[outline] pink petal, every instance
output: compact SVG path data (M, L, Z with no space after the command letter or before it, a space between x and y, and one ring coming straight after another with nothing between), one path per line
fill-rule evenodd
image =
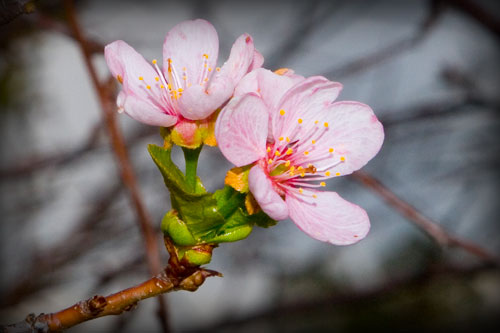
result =
M235 86L238 83L244 75L248 73L254 59L255 51L252 37L247 34L243 34L236 40L232 47L230 55L228 59L221 68L219 73L216 73L216 77L221 76L229 77L232 81Z
M258 160L266 155L266 141L268 129L268 113L266 108L259 97L249 94L237 98L233 98L223 109L219 115L215 127L215 135L220 149L224 156L232 163L237 166L243 166L249 164Z
M293 132L299 133L294 137L299 138L305 136L304 134L310 131L314 125L318 111L330 104L337 98L342 88L341 84L337 82L333 82L321 76L314 76L300 82L287 91L279 103L278 109L285 111L285 116L281 116L279 112L273 112L272 128L273 136L275 140L282 136L286 137L291 136ZM298 118L303 119L303 123L299 127L298 122Z
M233 92L234 88L232 81L229 78L221 77L219 79L209 85L208 90L206 87L197 84L185 89L181 97L177 100L179 112L187 119L196 120L205 119L230 98Z
M168 59L172 60L171 64L174 68L180 81L185 68L187 75L187 82L194 85L202 82L202 72L206 61L207 67L214 68L217 61L219 44L217 32L210 22L200 19L191 21L183 21L172 28L167 34L164 42L163 49L164 64L163 69L166 77L168 78ZM204 55L208 55L208 59L205 59Z
M147 91L146 87L147 83L154 87L155 79L157 75L156 71L153 68L142 56L126 43L120 40L119 40L105 46L105 59L111 72L116 79L119 75L123 81L123 88L127 95L133 95L149 101L151 98ZM143 78L143 81L139 80L139 76Z
M379 152L384 139L384 132L382 124L380 123L370 107L364 104L357 102L342 101L325 106L322 110L318 111L317 117L320 121L320 125L327 121L328 127L326 132L318 141L308 157L313 160L320 156L324 156L329 149L333 147L334 151L329 159L313 162L316 168L320 169L329 165L334 161L339 161L343 156L346 160L330 170L332 175L339 173L343 175L349 174L361 168Z
M299 81L301 80L299 76L295 77L291 77L286 75L278 75L267 69L260 68L255 70L244 76L235 89L234 96L237 96L252 92L258 94L263 100L268 107L270 111L274 110L278 107L278 103L286 92Z
M124 99L124 94L120 94L119 97L118 102L123 104L123 109L129 116L138 121L146 124L156 126L169 127L173 125L177 122L178 118L175 116L165 114L163 111L152 104L140 98L131 95L127 95Z
M260 165L256 165L250 170L248 178L249 185L249 189L255 198L262 210L274 220L285 220L288 216L288 210L287 205L278 193L273 188L272 182L262 169Z
M264 58L260 52L255 49L254 50L254 54L252 62L249 69L249 72L262 67L262 66L264 62Z
M286 202L288 206L290 217L299 228L311 237L315 239L337 245L347 245L355 243L364 238L367 234L370 228L370 222L365 210L358 206L343 199L336 192L328 192L304 190L304 195L297 197L290 195L286 195ZM313 193L317 198L312 197Z

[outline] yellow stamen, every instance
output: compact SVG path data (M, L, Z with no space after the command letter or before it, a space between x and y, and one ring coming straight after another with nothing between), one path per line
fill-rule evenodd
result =
M311 143L314 144L316 143L316 140L312 140Z
M271 150L271 148L269 147L267 147L267 152L270 152Z
M321 182L320 185L321 186L323 187L327 185L326 184L325 182Z
M159 77L155 77L155 81L158 82L159 81Z
M153 59L152 62L152 64L157 64L157 60L155 59Z
M143 81L143 77L141 76L139 76L139 80L142 81Z
M208 69L208 72L211 72L212 70L212 68L210 66Z
M151 89L151 86L149 85L146 86L147 89Z
M293 149L292 148L288 148L287 152L286 153L287 155L291 155L293 153Z
M288 160L287 160L285 164L286 168L287 167L289 166L291 162Z
M160 85L160 88L163 89L164 89L164 85Z
M183 92L183 88L178 88L178 92L181 93Z
M279 141L283 141L284 139L284 137L280 137L279 140Z
M330 174L330 171L326 171L325 174L325 176L330 176L331 172Z
M311 195L314 197L312 198L317 198L317 195L315 194Z
M300 124L304 121L300 118L298 120L299 125Z
M299 188L299 193L303 194L301 193L303 193L303 189L301 188Z
M117 77L116 77L120 84L123 84L123 79L121 75L119 74L118 73Z
M218 67L216 67L216 71L219 72L220 70L220 68Z
M288 137L286 137L286 142L289 143L290 142L290 138Z
M334 149L333 148L329 148L329 152L332 153L334 152Z
M307 156L309 153L308 151L305 151L304 154L305 155Z
M325 122L324 125L325 129L326 128L329 126L328 122Z
M319 121L317 119L314 123L314 124L318 124Z
M338 173L337 171L336 176L340 176L341 175L339 171Z
M276 156L280 156L282 154L278 151L276 151L275 154Z
M283 116L285 115L285 112L282 108L280 111L280 115Z
M341 156L340 159L340 161L344 162L346 159L344 156Z
M272 164L273 163L273 159L269 159L268 162L268 164Z

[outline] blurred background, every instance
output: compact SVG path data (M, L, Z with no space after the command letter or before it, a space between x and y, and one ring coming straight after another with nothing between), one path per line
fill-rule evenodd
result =
M404 329L412 331L451 329L458 331L498 329L500 314L500 273L497 259L500 252L498 188L500 160L500 2L465 0L409 1L145 1L76 1L76 11L100 80L107 82L110 76L103 58L103 45L122 38L148 59L160 58L165 32L184 19L204 18L213 23L220 36L219 66L227 58L233 41L244 32L251 34L269 69L288 67L305 76L322 75L345 86L339 100L356 100L370 105L384 125L387 137L380 153L357 176L339 178L328 182L328 189L365 208L373 226L367 238L354 246L338 247L310 239L288 220L268 229L256 228L246 240L218 247L208 267L223 273L224 278L210 278L195 293L177 292L166 295L171 329L178 332L223 331L359 331L367 329ZM0 8L0 117L1 273L0 324L22 321L28 313L54 312L98 293L105 295L142 282L150 276L137 217L112 149L99 100L60 1L2 1ZM158 130L117 114L143 202L157 232L163 214L170 209L169 195L146 149L148 143L162 144ZM150 298L122 316L101 318L73 327L70 332L161 331L157 300ZM232 167L214 147L203 149L199 173L210 191L222 187L226 170ZM415 222L437 231L432 238ZM168 259L158 236L163 263ZM119 88L107 83L111 96ZM173 156L181 164L182 155L178 150Z

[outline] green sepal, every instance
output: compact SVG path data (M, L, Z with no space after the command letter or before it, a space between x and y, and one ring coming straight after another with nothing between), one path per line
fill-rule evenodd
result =
M167 212L162 220L161 227L162 232L170 237L175 244L181 246L192 246L197 244L197 240L193 237L186 224L179 218L177 212L174 210L170 210L172 211Z
M191 265L198 266L204 265L210 263L212 257L211 253L202 252L192 249L184 252L184 260L187 260Z
M206 192L198 177L194 193L190 191L190 187L186 182L183 174L171 160L171 151L154 145L149 145L148 149L153 159L163 176L166 185L170 191L172 206L178 213L179 218L185 222L194 238L201 240L205 236L213 231L214 227L224 224L223 216L218 212L217 203L211 193Z

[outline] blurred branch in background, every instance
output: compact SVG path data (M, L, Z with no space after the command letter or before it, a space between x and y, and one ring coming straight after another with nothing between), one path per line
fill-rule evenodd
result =
M110 136L112 147L116 157L122 180L128 190L131 197L132 204L135 209L140 228L144 238L148 262L151 274L156 275L161 272L161 264L157 238L151 223L151 219L145 208L128 154L123 137L117 123L113 94L106 86L100 83L95 69L92 62L90 49L77 19L73 1L69 0L65 0L64 3L69 25L77 42L78 42L85 61L86 66L97 93L103 114L106 127ZM163 297L158 296L159 308L158 314L164 332L170 331L168 321L167 306Z
M372 176L363 171L355 171L351 177L360 182L360 183L374 191L396 210L416 225L430 237L440 245L444 247L452 247L460 248L480 258L488 263L500 266L500 260L479 246L473 243L451 235L446 231L437 223L426 217L409 204L400 198Z

